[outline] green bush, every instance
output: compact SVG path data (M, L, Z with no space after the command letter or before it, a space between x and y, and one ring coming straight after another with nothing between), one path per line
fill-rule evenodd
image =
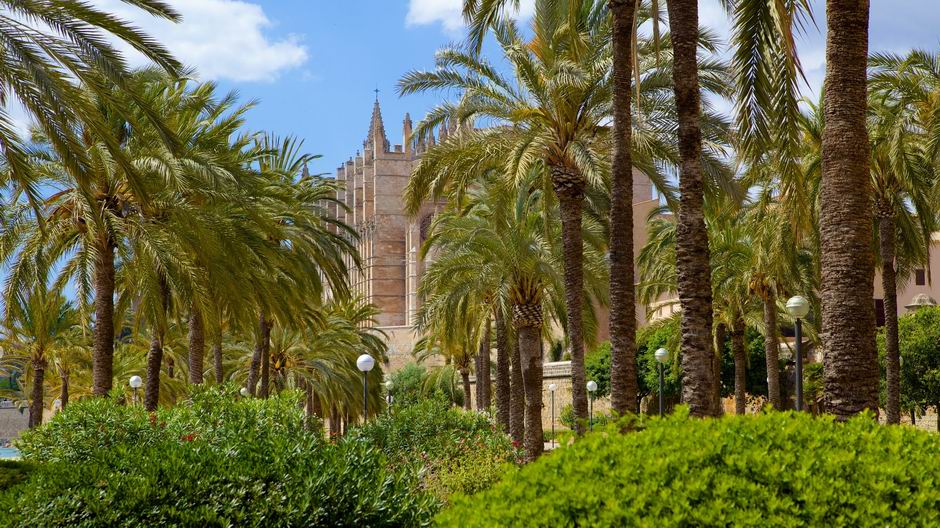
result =
M392 471L380 450L363 442L349 441L336 444L325 442L321 434L305 432L297 394L277 396L266 400L236 398L236 387L199 392L191 402L141 418L140 409L93 401L74 403L46 426L25 436L20 445L27 460L41 462L25 481L0 494L0 510L12 513L0 521L0 526L37 527L62 526L425 526L440 504L420 487L417 474L407 466ZM61 446L54 446L55 434L62 434ZM68 427L85 428L66 434ZM120 434L106 433L111 426ZM96 441L94 431L103 433Z
M28 474L34 469L34 465L26 462L11 460L0 460L0 492L8 488L25 480Z
M412 406L395 408L392 413L374 419L353 434L351 440L365 442L383 452L392 468L409 467L422 471L424 486L444 501L455 492L474 492L489 486L501 477L507 463L516 461L520 454L514 448L508 436L498 430L485 415L456 408L443 398L422 401Z
M411 405L416 403L424 398L423 394L424 384L427 377L427 371L423 366L413 363L406 365L401 369L391 375L392 386L391 393L394 399L392 405L400 407Z
M587 379L595 381L597 384L596 398L600 398L610 395L610 380L611 348L610 342L604 342L588 354L585 359L585 366Z
M458 494L436 520L443 526L648 526L652 527L725 526L793 527L800 526L940 526L940 487L935 484L940 468L940 436L910 428L879 426L869 415L844 423L797 413L775 413L705 420L689 419L684 409L666 420L640 418L632 422L622 421L560 449L519 470L485 492L471 497Z

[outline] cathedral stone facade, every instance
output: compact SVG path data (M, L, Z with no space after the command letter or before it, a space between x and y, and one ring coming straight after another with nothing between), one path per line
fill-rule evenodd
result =
M404 211L403 193L413 170L423 152L434 146L436 140L432 134L426 141L412 142L412 121L406 113L402 122L400 144L391 144L387 136L379 103L376 99L363 148L336 169L336 179L340 189L337 198L346 205L348 210L333 206L331 212L337 218L354 227L359 235L358 246L362 264L359 268L350 260L347 266L354 292L379 308L378 324L389 337L390 368L394 370L411 361L411 353L417 337L413 329L414 317L420 303L417 292L425 264L418 256L434 214L444 203L425 203L417 215L411 216ZM639 249L646 241L645 228L648 213L658 205L651 182L644 174L634 172L634 242ZM602 317L600 339L607 339L606 318ZM437 136L443 141L452 131L442 128ZM641 325L645 318L645 308L638 308Z
M337 198L346 205L348 211L334 205L331 212L338 218L354 228L359 235L358 246L362 267L358 267L350 260L347 264L354 293L377 306L381 312L376 322L389 336L391 368L396 368L408 362L416 337L413 330L413 320L419 304L417 289L424 266L418 255L435 211L443 204L426 203L413 218L404 211L403 194L411 173L422 153L436 143L433 134L428 141L411 142L413 122L406 113L401 126L401 143L392 145L387 137L379 103L376 99L363 148L336 169L336 179L340 189ZM447 131L442 129L441 135L446 137Z

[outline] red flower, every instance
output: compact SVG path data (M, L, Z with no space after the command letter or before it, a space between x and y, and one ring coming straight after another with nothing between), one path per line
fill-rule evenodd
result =
M192 442L196 437L196 435L192 433L181 436L181 441L188 442Z

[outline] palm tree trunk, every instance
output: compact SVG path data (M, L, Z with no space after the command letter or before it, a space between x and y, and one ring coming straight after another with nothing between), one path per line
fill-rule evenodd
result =
M502 310L498 308L495 311L496 341L497 356L496 361L496 423L502 427L504 432L510 431L510 402L511 398L510 377L510 359L509 344Z
M45 369L47 363L41 352L32 360L33 374L31 397L29 412L28 428L32 428L40 426L43 420L44 401L44 381Z
M874 260L871 242L872 229L869 142L866 126L869 2L856 0L827 0L827 20L826 73L823 105L825 122L823 137L821 204L820 211L822 330L825 353L824 371L826 409L841 420L868 409L878 414L879 372L875 342L875 319L873 297Z
M882 263L882 280L884 293L886 375L887 394L886 403L886 420L888 424L900 424L900 370L899 335L897 309L897 282L895 266L896 244L895 240L896 234L894 215L889 212L879 215L879 226L880 248Z
M693 416L715 416L712 394L714 381L710 366L712 321L712 307L708 237L704 220L704 182L701 162L700 95L697 60L698 28L698 0L668 0L668 10L674 55L673 77L678 119L678 143L681 161L679 186L680 200L676 239L677 283L681 309L681 367L683 372L682 397Z
M69 400L69 385L70 379L68 373L60 374L60 380L61 384L60 391L60 397L61 409L64 410L68 406Z
M712 371L715 382L713 386L713 403L715 407L716 415L722 415L723 411L721 391L721 370L724 348L724 344L727 334L727 328L725 324L721 323L716 326L715 331L715 343L714 352L712 356Z
M203 376L204 368L205 333L203 317L198 307L194 303L191 308L189 322L189 381L193 384L202 384L204 380Z
M469 377L470 375L470 371L468 367L459 369L462 381L463 391L463 408L468 411L472 409L472 394Z
M763 300L764 321L765 327L764 338L769 402L775 410L783 410L780 382L779 359L779 345L777 315L776 294L773 287L767 287Z
M490 322L488 318L484 334L483 341L480 352L480 368L477 374L477 383L481 388L478 404L478 409L485 411L490 409L491 403L492 386L491 373L491 360L490 356L491 350L491 335Z
M95 267L95 323L93 329L93 395L98 396L106 396L112 388L113 378L114 320L115 266L114 246L107 235L102 235L97 245L97 253Z
M270 320L264 320L260 328L262 348L261 353L261 365L259 395L262 398L267 398L270 393L270 337L273 324Z
M610 223L610 310L609 331L611 342L611 404L614 411L621 414L638 412L638 385L635 344L636 322L633 233L633 172L631 150L631 107L632 39L636 4L635 0L613 0L609 2L613 25L612 41L613 47L613 148Z
M152 321L152 329L153 334L147 360L147 365L145 395L145 409L152 412L157 409L159 402L160 380L160 372L162 365L164 352L163 345L165 323L161 321ZM165 318L169 310L170 295L169 286L165 276L160 276L159 293L162 310L162 314ZM168 363L168 377L174 378L174 363L171 357Z
M159 332L155 331L152 337L147 360L147 366L145 394L145 409L152 412L157 410L159 400L160 370L162 366L163 354L162 338Z
M475 379L474 390L476 401L476 409L480 411L486 410L482 406L482 378L481 374L482 366L481 366L483 351L483 343L481 338L480 347L474 357L474 367Z
M511 378L510 421L509 433L512 439L516 444L521 445L524 440L525 426L524 420L525 412L525 396L521 366L521 362L518 349L517 340L514 339L510 346L511 366L510 364Z
M529 325L517 326L517 331L519 346L519 352L525 396L525 420L524 443L527 462L533 461L541 455L544 449L544 439L542 425L542 375L543 371L540 342L540 328Z
M306 431L313 431L315 419L314 404L314 395L313 386L309 381L303 380L303 386L305 393L305 403L304 407L305 413L305 417L304 426Z
M258 332L248 372L247 385L250 395L255 396L261 367L263 353L264 343L263 335L266 324L266 319L263 312L259 317Z
M213 344L214 374L216 383L220 384L224 382L223 361L222 336L221 330L217 330L214 334L213 340Z
M734 358L735 376L735 406L736 414L743 415L746 413L746 361L747 363L745 344L745 324L742 318L738 318L733 325L732 334L732 346Z
M583 176L577 169L563 165L553 165L551 171L553 188L559 199L561 217L564 266L564 285L568 331L567 335L570 345L573 409L576 422L576 432L583 435L588 418L588 409L584 355L582 312L583 280L583 245L582 218L585 181Z

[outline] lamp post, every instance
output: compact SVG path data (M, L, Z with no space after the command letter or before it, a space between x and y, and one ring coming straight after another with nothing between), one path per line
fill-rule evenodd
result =
M595 381L592 380L587 382L587 389L590 394L590 418L589 427L592 432L593 429L593 406L594 396L597 389L597 385Z
M655 351L654 356L658 364L659 384L659 416L664 417L664 364L669 361L669 357L670 355L668 350L664 348L660 348Z
M556 447L555 446L555 392L557 388L556 384L553 383L548 386L551 396L551 422L552 444L552 448Z
M239 392L242 397L248 397L250 393L247 387L242 387Z
M142 385L142 380L140 376L136 375L130 377L129 382L129 386L133 389L134 397L134 403L136 404L138 400L138 390Z
M809 302L804 297L797 295L789 299L786 305L786 309L789 315L794 319L795 327L795 353L796 375L796 411L803 411L803 376L802 345L802 319L806 317L809 312Z
M385 382L386 393L387 391L386 398L387 406L389 414L391 411L391 407L393 399L391 391L393 387L393 383L390 379Z
M368 383L367 378L368 372L374 368L375 361L373 357L368 354L363 354L358 357L356 364L358 369L363 373L363 422L365 422L367 415L368 403L367 405L368 387Z

